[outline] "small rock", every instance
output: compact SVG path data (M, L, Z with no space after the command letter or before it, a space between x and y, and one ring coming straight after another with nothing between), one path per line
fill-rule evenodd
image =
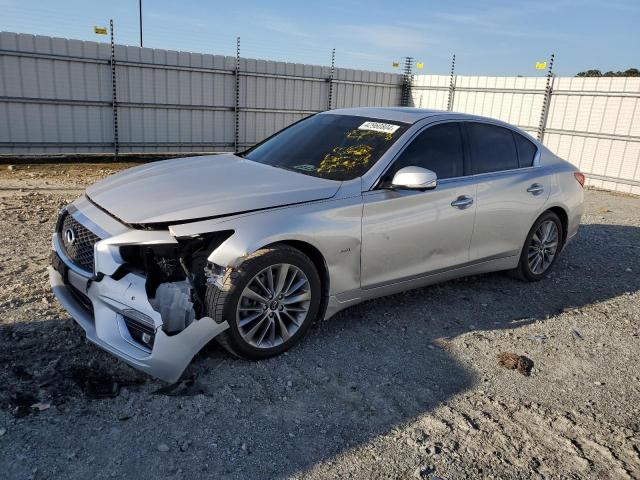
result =
M170 450L168 445L167 445L163 443L157 446L158 451L163 452L167 452Z
M8 165L7 168L7 170L12 171L16 168L15 167L14 165Z
M427 478L427 476L429 472L429 468L419 466L414 470L413 475L414 477L418 479L422 479Z
M598 386L602 386L605 384L602 382L596 381L595 380L594 385Z
M292 387L293 384L292 381L287 381L287 387Z
M0 436L4 436L6 434L7 430L6 428L0 428Z
M50 404L49 403L45 403L39 402L32 405L31 404L31 408L34 408L40 410L38 411L43 411L48 409L50 408Z
M533 335L529 335L528 338L530 340L542 343L549 339L548 338L545 334L537 334Z
M625 269L625 272L632 272L632 268L630 267L629 267Z
M242 443L241 445L241 449L244 451L247 451L248 448L246 443Z

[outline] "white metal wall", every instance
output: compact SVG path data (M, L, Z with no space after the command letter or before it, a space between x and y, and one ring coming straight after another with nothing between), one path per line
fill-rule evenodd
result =
M588 175L588 183L594 186L636 194L640 193L640 78L596 78L554 77L552 84L549 112L544 129L544 144L556 153L571 162ZM448 76L436 76L419 75L415 77L412 95L415 106L447 110L449 95L453 95L452 110L495 118L517 125L534 136L538 134L547 79L539 77L501 77L455 76L451 87L452 78Z
M240 147L251 145L305 116L328 108L330 84L333 91L331 107L399 105L402 75L337 68L330 83L330 67L240 58L236 77L236 57L210 55L115 45L117 95L118 143L120 152L185 152L233 150L235 143ZM114 136L110 50L110 44L0 32L0 154L78 153L110 153L114 151ZM236 110L236 80L239 86Z
M589 183L602 188L640 194L640 78L630 77L626 78L555 78L554 87L549 115L545 132L544 143L553 151L589 174ZM615 178L626 180L636 185L628 184L609 180Z
M330 83L330 67L240 58L237 73L235 57L201 54L115 45L119 150L124 153L221 151L251 145L302 117L329 108L400 105L402 75L337 68ZM111 153L114 149L114 128L109 44L5 32L0 32L0 154L78 153ZM553 79L549 112L544 131L544 144L588 174L590 185L640 194L640 78L557 78ZM412 99L415 106L446 110L451 102L452 110L498 118L537 135L547 80L541 77L417 76L413 80ZM328 103L330 87L333 91L331 107ZM239 86L236 100L236 81Z
M0 33L0 139L0 152L6 153L51 152L99 152L109 148L113 141L112 131L110 67L103 59L109 57L109 45L53 38Z

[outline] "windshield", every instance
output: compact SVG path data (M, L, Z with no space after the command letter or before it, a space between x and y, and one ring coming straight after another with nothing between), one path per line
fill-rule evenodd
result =
M293 125L247 151L242 156L250 160L294 171L308 175L341 181L355 179L368 171L407 128L407 124L363 117L331 114L318 114L303 120Z

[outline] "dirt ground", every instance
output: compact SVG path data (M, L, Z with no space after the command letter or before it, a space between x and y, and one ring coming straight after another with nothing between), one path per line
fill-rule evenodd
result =
M256 363L234 359L213 345L198 354L181 383L171 387L137 372L86 342L82 331L58 305L49 290L46 271L52 230L58 208L74 199L86 185L126 165L2 165L0 169L0 477L8 479L197 478L349 478L362 479L413 478L450 479L489 478L640 478L640 199L591 190L586 193L586 213L578 236L563 252L550 278L535 284L520 283L500 273L473 277L363 303L315 326L302 344L284 356ZM524 355L534 362L530 377L499 366L496 356L503 351Z

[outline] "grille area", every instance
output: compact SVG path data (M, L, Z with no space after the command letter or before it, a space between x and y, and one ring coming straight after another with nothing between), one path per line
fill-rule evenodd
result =
M64 212L61 221L59 222L60 228L59 233L62 246L67 256L77 265L81 268L89 272L93 272L94 268L94 244L101 239L81 224L72 216L68 212Z

